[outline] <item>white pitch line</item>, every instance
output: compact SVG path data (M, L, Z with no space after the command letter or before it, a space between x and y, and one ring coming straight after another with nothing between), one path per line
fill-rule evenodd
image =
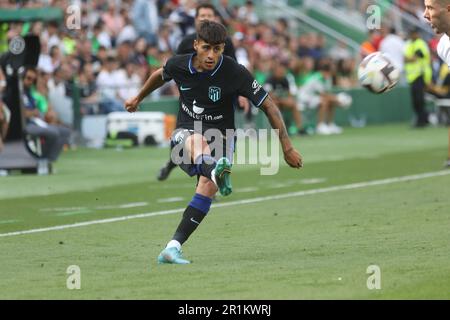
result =
M293 197L297 197L324 193L344 190L357 189L366 187L384 185L401 182L414 181L434 177L450 175L450 170L443 171L440 171L407 176L384 179L336 186L288 193L270 196L260 197L228 202L224 203L214 204L212 208L224 207L261 202L266 201L283 199ZM181 213L186 209L184 207L179 209L175 209L132 215L113 218L89 221L79 223L43 228L20 231L0 234L0 237L5 237L28 234L43 232L60 230L85 226L123 221L134 219L151 217L154 216Z

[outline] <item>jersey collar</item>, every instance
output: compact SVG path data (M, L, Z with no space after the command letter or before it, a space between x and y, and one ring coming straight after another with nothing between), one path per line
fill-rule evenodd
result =
M223 53L220 57L220 59L215 69L211 71L201 72L205 74L211 73L211 76L214 76L221 66L223 62ZM192 63L193 58L196 54L197 53L193 53L190 58L189 60L188 67L191 74L199 73L194 67Z

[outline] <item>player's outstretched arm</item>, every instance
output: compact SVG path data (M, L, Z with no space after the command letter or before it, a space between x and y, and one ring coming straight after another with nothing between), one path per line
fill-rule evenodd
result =
M294 168L298 168L303 167L302 157L297 150L293 147L287 132L285 124L281 114L278 108L274 103L272 99L268 96L261 105L261 109L263 110L267 117L273 129L276 129L279 136L279 139L283 150L284 158L288 165Z
M162 86L165 82L162 77L163 68L160 68L150 75L150 76L142 88L137 96L129 99L125 103L125 107L128 112L133 112L137 111L139 105L144 98L149 94L158 88Z

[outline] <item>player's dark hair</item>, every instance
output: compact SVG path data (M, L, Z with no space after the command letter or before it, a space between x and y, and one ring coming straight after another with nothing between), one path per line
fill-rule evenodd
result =
M217 11L213 4L207 3L200 3L196 8L196 12L195 17L197 18L199 14L200 9L211 9L214 13L215 17L217 15Z
M215 45L225 43L227 35L227 30L222 24L210 21L203 21L200 25L197 34L197 40L202 40L211 45Z

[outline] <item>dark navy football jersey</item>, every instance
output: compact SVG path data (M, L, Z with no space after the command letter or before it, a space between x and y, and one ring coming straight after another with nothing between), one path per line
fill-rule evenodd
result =
M236 96L239 95L246 97L251 100L256 107L260 106L268 95L267 93L244 66L239 64L229 57L222 55L215 69L208 72L199 72L194 69L192 62L194 54L188 54L186 55L178 55L171 57L163 68L163 77L164 81L169 81L173 79L176 83L180 92L180 106L177 121L177 128L194 129L194 121L201 121L203 130L204 131L211 128L217 128L223 132L227 129L235 129L234 120L234 113L235 109L233 103Z

